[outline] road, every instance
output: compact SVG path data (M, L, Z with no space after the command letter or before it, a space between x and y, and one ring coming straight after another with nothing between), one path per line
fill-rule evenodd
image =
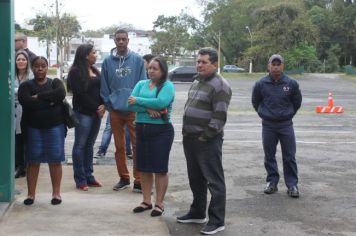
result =
M263 165L263 153L261 141L261 127L260 120L251 106L251 91L255 80L241 79L230 79L229 81L233 89L233 95L225 131L225 138L223 150L223 159L227 189L227 206L226 219L227 229L222 235L343 235L356 235L356 158L355 154L356 138L356 82L341 79L338 75L308 74L298 79L303 96L302 107L295 118L294 122L297 140L297 159L299 170L301 198L297 199L292 199L287 196L283 178L280 182L278 193L270 196L264 195L262 191L265 184L266 175ZM200 227L175 224L174 216L184 213L188 208L191 200L182 148L180 131L182 110L187 91L188 85L176 84L177 93L175 108L175 125L177 133L170 163L170 185L167 196L170 213L166 220L172 235L190 235L198 231ZM329 90L333 92L334 104L344 106L345 114L316 114L314 110L316 105L327 105L327 98ZM280 172L283 177L280 148L277 155Z
M300 199L292 199L287 196L283 178L280 182L278 193L271 195L263 194L266 175L263 164L263 153L261 139L261 122L251 105L251 92L255 79L237 78L229 79L233 92L225 133L223 152L223 161L227 190L226 230L217 235L270 236L281 235L356 236L356 157L355 153L356 139L356 81L342 79L339 75L321 74L306 74L298 79L303 96L302 106L294 120L297 142L297 160L299 171L299 187L301 194ZM55 213L44 203L39 202L36 209L43 214L65 214L74 212L66 206L83 206L83 213L78 213L80 218L70 218L76 231L67 231L66 235L87 235L89 224L93 226L93 234L109 235L125 233L125 235L199 235L200 226L175 223L176 216L183 214L187 211L192 199L188 183L185 159L183 153L181 130L182 115L184 104L190 84L177 83L173 117L173 121L176 133L169 164L169 186L165 200L165 214L160 220L144 219L130 213L121 213L128 211L140 201L140 197L127 190L123 193L112 193L111 187L116 181L113 153L113 145L111 145L106 158L96 162L97 177L106 184L102 189L86 194L77 193L73 186L72 174L70 168L66 168L67 173L63 181L63 192L64 200L62 208ZM31 212L21 204L23 192L9 213L5 232L9 233L14 232L14 228L8 225L15 220L20 224L30 224L26 216ZM314 110L317 105L326 105L329 91L333 91L334 105L344 106L345 112L341 114L317 114ZM69 159L73 143L73 130L70 130L66 141L66 155ZM24 191L24 179L16 181L16 186ZM277 157L279 166L281 167L281 152L278 148ZM59 228L53 228L52 235L61 235ZM126 228L121 232L115 225L115 219L120 226ZM33 231L30 235L46 235L45 229L43 234ZM86 198L82 201L77 200L78 195ZM101 133L96 143L96 149L100 142ZM124 198L124 205L118 204ZM50 179L46 170L46 179ZM42 184L39 193L44 189ZM100 129L104 129L105 121ZM49 184L45 190L47 195ZM144 229L150 225L149 231ZM67 219L65 215L60 218ZM100 201L95 203L93 199ZM41 218L43 223L47 221ZM138 228L142 224L143 228Z

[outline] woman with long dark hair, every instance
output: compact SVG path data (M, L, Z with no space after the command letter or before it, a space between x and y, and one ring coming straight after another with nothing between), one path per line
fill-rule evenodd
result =
M174 129L171 122L170 117L175 94L174 84L167 80L168 68L166 62L159 57L155 57L149 62L148 69L149 80L143 80L138 82L128 100L129 108L137 112L136 119L136 140L137 162L137 169L141 174L141 183L143 194L143 201L140 205L133 209L134 214L147 210L152 209L151 198L151 193L154 180L156 193L155 196L155 204L154 208L151 212L152 217L161 216L164 210L163 200L168 186L168 167L169 155L173 141L174 135Z
M93 177L93 147L99 131L102 118L105 112L105 107L100 96L100 72L93 66L96 61L96 52L92 44L81 44L76 51L75 58L68 75L68 80L69 86L73 94L73 98L72 102L75 113L80 123L79 125L75 127L75 138L72 152L74 176L76 186L79 190L88 191L89 187L100 187L103 185Z
M15 60L15 113L16 117L15 146L15 178L26 177L25 150L25 139L21 125L22 113L22 107L18 100L18 91L20 84L30 79L31 74L30 63L29 57L26 51L22 50L16 51Z
M65 129L63 111L63 100L65 97L65 89L63 83L58 79L53 79L47 78L48 62L46 58L37 55L32 61L32 70L34 75L34 79L25 81L20 85L18 93L18 98L23 110L23 115L24 127L26 130L26 147L27 177L28 193L27 197L24 201L25 206L34 204L38 176L41 163L48 163L49 167L52 184L52 197L51 204L56 205L62 203L60 192L60 188L62 176L62 163L64 160L64 147Z

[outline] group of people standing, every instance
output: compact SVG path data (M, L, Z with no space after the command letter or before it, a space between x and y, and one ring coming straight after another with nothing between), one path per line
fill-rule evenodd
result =
M79 122L74 131L75 138L72 152L74 179L77 190L88 191L90 187L101 187L102 183L94 177L93 162L94 144L98 134L103 116L107 111L115 143L115 158L119 181L113 186L113 190L120 190L130 187L132 182L127 165L125 131L127 127L131 142L133 165L133 192L142 192L143 200L133 210L134 214L150 210L152 217L161 216L164 211L164 199L168 186L168 169L169 157L174 138L174 130L171 119L172 107L175 96L174 84L168 80L168 67L166 61L158 56L149 59L146 68L143 58L128 48L129 40L127 30L117 30L114 35L115 46L108 57L104 59L101 72L94 66L96 59L96 50L92 44L83 44L78 47L73 64L68 75L68 84L73 94L73 109ZM207 223L201 230L201 234L214 234L225 229L226 190L222 160L223 131L227 118L227 112L233 92L228 82L217 73L218 63L218 52L211 48L201 48L198 53L196 64L197 74L189 90L183 117L183 145L186 161L190 188L193 194L193 201L188 212L184 215L176 218L179 223ZM33 79L29 79L30 56L24 51L17 51L16 56L16 72L18 87L18 100L16 109L17 121L21 121L21 125L15 129L22 128L22 141L16 136L16 145L21 144L26 155L28 192L24 205L33 205L40 163L48 163L53 187L51 204L56 205L61 203L60 186L62 175L62 168L61 164L64 160L64 141L67 129L64 122L63 103L66 93L62 80L47 78L48 62L44 57L35 56L32 60ZM295 158L295 141L292 119L301 105L301 94L297 82L283 74L283 58L279 55L273 55L269 61L269 75L257 82L253 89L252 100L253 105L263 121L263 145L265 153L265 165L267 172L267 185L264 191L267 195L276 192L279 179L275 156L277 142L281 141L286 183L289 196L299 198L297 170ZM211 203L207 206L207 190L211 193ZM153 184L155 188L154 202L152 198Z

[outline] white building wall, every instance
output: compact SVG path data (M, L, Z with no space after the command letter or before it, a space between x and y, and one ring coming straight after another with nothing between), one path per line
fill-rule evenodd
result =
M102 38L73 38L70 42L69 57L69 61L73 61L74 59L75 52L79 45L85 42L93 42L98 54L98 60L102 60L110 54L110 50L115 47L114 40L109 37L111 36L107 34ZM152 43L149 37L140 37L135 34L137 33L129 32L129 46L128 44L129 49L137 53L142 56L151 53L150 47ZM47 57L46 52L46 41L38 41L38 37L28 37L28 48L32 51L37 55ZM56 44L52 43L50 48L51 52L50 57L50 65L56 64L57 53L56 50Z
M27 40L28 44L28 48L37 55L46 57L49 61L50 66L51 65L56 64L57 53L56 50L56 44L54 43L53 42L50 46L50 58L47 58L47 55L46 50L47 50L45 41L40 41L39 42L38 37L28 37Z

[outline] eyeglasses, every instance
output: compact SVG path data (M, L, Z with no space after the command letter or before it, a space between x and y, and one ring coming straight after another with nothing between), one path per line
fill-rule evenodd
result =
M19 41L23 41L23 39L15 39L15 42Z

